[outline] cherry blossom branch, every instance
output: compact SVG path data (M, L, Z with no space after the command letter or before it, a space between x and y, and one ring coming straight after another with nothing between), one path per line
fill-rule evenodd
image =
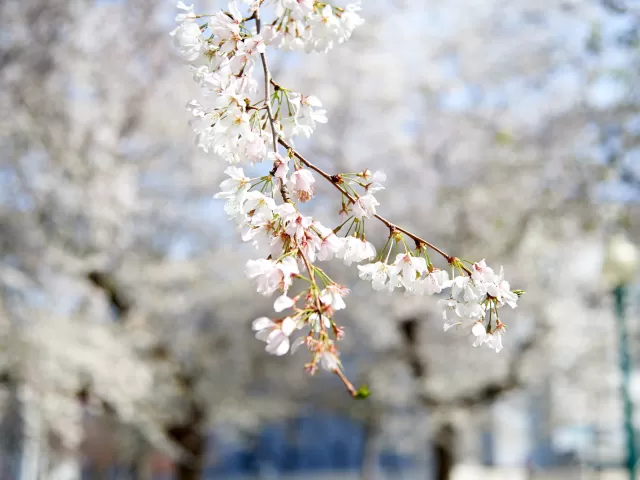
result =
M356 203L358 197L355 197L344 189L340 184L341 182L339 175L331 175L320 168L307 159L282 138L278 138L278 142L288 150L306 166L317 173L330 183L346 197L352 204ZM380 215L375 213L374 217L388 227L391 233L400 232L408 236L415 242L417 247L426 246L437 252L446 259L449 264L455 263L457 258L449 255L441 249L413 233L401 227L396 225ZM465 265L460 265L469 274L473 273Z
M322 309L318 295L317 290L317 284L315 278L315 270L303 250L299 250L298 254L302 259L309 274L310 282L313 288L313 295L314 299L315 307L317 311L318 315L322 315ZM320 322L320 327L321 331L325 331L325 328L323 322Z
M268 256L246 262L245 275L255 281L257 293L267 296L280 292L274 303L275 313L290 312L285 316L261 317L252 322L256 337L266 343L265 351L275 355L283 355L305 344L313 359L304 366L312 375L320 367L339 376L352 396L360 398L368 395L366 388L357 391L344 374L337 342L344 337L344 329L333 321L334 313L347 307L343 299L349 292L348 288L335 282L314 262L341 259L348 267L356 262L360 278L372 281L373 290L404 288L410 294L434 295L450 289L448 298L441 299L445 330L454 326L467 329L475 336L474 346L485 345L500 352L505 327L498 316L498 308L507 305L515 307L521 292L512 291L502 272L496 274L483 260L467 267L460 260L415 234L391 222L377 213L374 193L382 189L386 177L383 172L328 174L292 147L292 139L299 136L309 138L318 124L328 122L320 99L284 88L273 80L266 55L267 46L288 50L326 51L349 39L354 28L363 23L358 2L339 8L328 2L312 0L272 0L274 21L263 25L260 11L263 1L241 0L253 13L243 17L237 0L229 0L228 10L212 15L206 24L198 23L193 7L178 1L177 27L171 34L182 56L192 64L194 79L216 102L189 101L198 146L233 164L241 162L252 165L272 159L273 167L268 175L249 178L239 166L230 166L224 171L229 177L221 183L221 191L214 197L226 199L225 212L237 220L242 233L242 240L268 249ZM332 184L342 195L342 223L333 229L298 211L296 202L306 203L314 197L314 172ZM365 235L366 221L374 217L390 230L387 242L379 254ZM434 250L451 265L451 280L448 272L434 267L427 250ZM295 279L307 280L309 287L291 298L288 293ZM254 71L259 59L262 68L263 96ZM273 187L276 178L284 204L278 204ZM295 331L308 328L308 335L293 337ZM288 151L286 157L277 153L280 145ZM308 278L299 273L302 263L308 272ZM246 27L249 20L255 21L255 30ZM415 249L407 244L407 238L415 241ZM337 235L343 227L347 233Z
M270 126L272 136L273 150L277 155L278 146L277 141L278 136L270 100L271 95L270 86L273 81L268 64L266 54L263 50L260 54L261 63L263 68L264 84L264 101ZM262 30L261 26L260 7L263 1L261 0L251 17L255 21L257 34L260 35ZM279 187L282 198L284 202L289 202L290 198L283 179L279 179Z
M340 369L336 369L334 372L341 380L345 385L348 391L352 397L357 398L363 395L362 389L358 390L354 386Z
M273 141L273 146L274 152L277 152L277 139L278 137L273 116L270 99L270 86L272 78L269 68L265 52L263 51L259 53L263 69L264 81L264 101L270 125ZM258 7L255 11L253 16L255 20L257 34L261 35L261 27L260 8Z
M312 285L315 305L320 322L320 330L323 335L326 335L326 328L322 320L323 311L315 278L315 270L304 251L300 250L298 253L302 259L309 274L309 278ZM350 395L355 398L365 397L369 395L365 387L357 390L352 383L348 379L342 370L337 366L331 370L342 381Z

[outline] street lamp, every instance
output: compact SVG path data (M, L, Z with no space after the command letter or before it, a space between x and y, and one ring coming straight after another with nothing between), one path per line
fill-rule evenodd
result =
M609 287L613 289L615 312L619 334L620 366L622 376L621 393L624 410L624 424L626 451L626 467L630 480L635 480L635 466L638 458L634 433L633 408L629 391L631 365L628 344L628 338L625 314L626 310L626 301L628 286L636 277L640 263L640 251L624 234L616 234L610 238L608 243L603 266L603 276Z

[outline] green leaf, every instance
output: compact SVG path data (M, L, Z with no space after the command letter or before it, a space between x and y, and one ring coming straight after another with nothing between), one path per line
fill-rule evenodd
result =
M364 399L368 398L371 394L371 393L367 386L363 384L358 390L355 394L354 397L356 399Z

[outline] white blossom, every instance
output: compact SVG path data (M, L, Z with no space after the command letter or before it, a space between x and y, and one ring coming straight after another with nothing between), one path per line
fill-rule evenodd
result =
M496 278L493 283L487 285L487 293L498 300L502 304L507 304L513 308L517 307L517 302L518 298L516 294L511 291L509 282L504 279L504 274L502 266L499 274Z
M452 282L449 279L447 271L438 269L428 273L420 283L420 291L429 295L440 293L445 289L450 287Z
M282 180L286 180L289 169L289 160L278 153L274 152L270 152L268 155L268 159L273 163L275 171L275 177Z
M320 353L320 367L327 371L332 372L336 371L340 366L340 362L335 354L327 351Z
M358 238L354 236L347 237L343 246L336 256L342 258L346 266L350 266L353 262L358 263L364 260L375 258L375 249L371 243L363 239Z
M294 215L288 216L285 220L285 232L300 243L305 241L309 227L312 225L313 221L311 217L303 215L296 211Z
M242 208L248 194L250 179L245 176L241 168L230 166L224 172L231 177L223 181L220 185L222 191L214 195L214 198L226 199L225 211L231 218L236 217L244 212Z
M290 343L289 337L296 328L296 323L292 318L288 317L277 323L266 317L262 317L254 320L252 327L256 334L256 338L267 343L266 350L268 353L279 356L285 355L289 351Z
M297 200L301 202L306 202L313 196L315 179L311 171L307 169L298 169L289 177L288 186L291 190Z
M243 214L251 214L251 222L256 224L256 221L272 220L276 209L276 204L273 198L257 191L246 192L244 196L244 201L242 207Z
M414 256L408 253L404 254L398 254L394 263L394 264L389 267L390 276L398 276L402 275L401 283L408 288L412 288L418 279L427 269L426 260L423 258Z
M194 61L200 57L207 49L206 44L199 25L194 21L190 20L186 20L169 34L173 37L174 44L183 58L188 61Z
M316 311L309 316L309 322L313 331L318 332L323 328L327 329L331 328L331 321L329 317L325 315L319 315Z
M381 184L387 180L386 174L382 171L376 171L372 173L370 170L365 170L363 173L363 177L366 182L369 182L366 187L367 192L372 194L385 188L385 187Z
M455 326L461 325L463 320L456 311L458 304L457 300L451 299L441 299L438 303L442 310L442 315L444 322L444 332Z
M469 276L457 276L453 279L452 296L462 302L474 302L483 298L486 294L486 284L474 282Z
M387 278L389 274L389 265L382 262L372 263L358 266L359 274L360 278L364 280L371 280L373 289L378 291L387 288Z
M269 295L280 289L286 292L291 285L293 276L299 274L298 266L295 260L291 257L287 257L278 262L266 259L252 260L248 261L245 269L245 273L249 279L257 281L257 292L263 295Z
M344 296L348 295L349 291L346 287L336 284L332 284L327 286L324 290L320 292L320 300L323 304L328 306L335 310L340 310L346 308L346 305L343 299Z
M488 347L493 349L498 354L503 348L502 339L503 333L504 335L505 328L503 324L499 324L496 328L493 333L487 335L487 338L485 342Z
M291 308L295 305L295 302L289 297L285 294L276 299L274 303L274 310L277 312L281 312L284 310Z
M343 248L346 240L342 237L338 237L332 230L322 225L318 222L314 222L313 227L320 233L321 243L318 249L317 259L321 261L326 261L331 259L339 253Z
M309 138L315 129L317 123L327 123L326 110L322 109L322 105L319 99L314 96L305 96L296 92L291 92L287 94L288 104L292 110L289 115L284 117L282 123L284 134L290 138L297 136L301 136L305 138Z
M229 2L228 7L231 17L224 12L220 11L213 16L211 18L208 25L210 30L218 37L222 40L232 40L239 39L240 31L240 23L242 19L242 15L238 9L235 0Z
M473 326L471 332L475 337L473 345L475 348L483 344L487 338L487 334L485 325L480 322L476 322Z
M365 217L369 218L373 217L376 213L376 207L379 203L372 194L367 194L358 198L353 205L353 212L356 217L361 219Z
M175 20L176 22L181 23L185 22L187 20L195 18L194 5L187 5L181 1L178 1L176 7L179 9L184 11L184 13L180 13L176 15Z

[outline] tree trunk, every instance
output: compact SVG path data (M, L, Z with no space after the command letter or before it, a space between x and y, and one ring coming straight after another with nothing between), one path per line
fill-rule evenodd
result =
M451 480L455 461L455 457L456 433L453 425L449 423L445 423L437 432L435 438L435 471L434 480Z
M39 407L34 399L27 399L23 404L22 416L23 420L22 451L20 471L20 478L24 480L38 480L41 474L41 467L40 463L43 443L46 437L43 421Z
M127 480L144 480L144 465L145 457L141 456L139 459L135 459L130 462L126 467L126 476Z
M202 427L203 415L199 408L194 407L188 423L168 429L168 435L190 456L179 463L176 470L175 480L200 480L205 466L206 447L207 439Z
M70 451L66 452L62 452L55 464L51 468L47 477L48 480L80 480L82 475L81 463L78 452Z
M4 383L9 393L9 397L6 404L2 407L2 415L0 419L0 454L0 478L4 479L19 478L21 455L22 452L24 428L22 420L21 410L22 406L17 395L17 387L13 381L6 379Z
M361 480L376 480L378 476L379 446L380 433L378 425L376 420L370 420L365 423L364 432L363 458L362 459L360 475Z

